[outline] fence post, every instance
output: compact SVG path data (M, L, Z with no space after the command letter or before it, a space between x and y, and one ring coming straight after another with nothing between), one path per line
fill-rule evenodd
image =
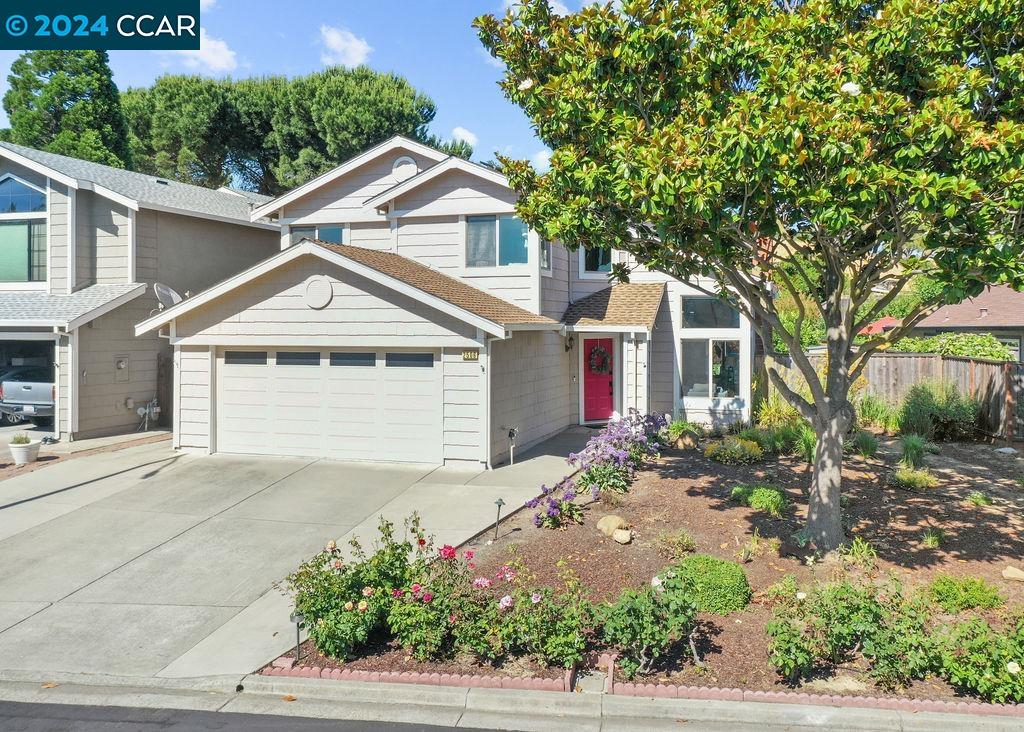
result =
M976 395L976 363L972 358L969 362L969 394L972 399L974 399Z
M1015 435L1016 409L1013 372L1010 366L1015 366L1010 362L1003 363L1004 387L1004 437L1008 440L1013 440Z

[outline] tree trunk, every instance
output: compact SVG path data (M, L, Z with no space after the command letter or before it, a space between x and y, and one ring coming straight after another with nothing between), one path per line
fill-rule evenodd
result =
M807 529L816 548L826 553L837 549L844 541L845 537L842 525L840 501L844 437L850 425L849 417L840 412L816 424L817 442L809 499Z

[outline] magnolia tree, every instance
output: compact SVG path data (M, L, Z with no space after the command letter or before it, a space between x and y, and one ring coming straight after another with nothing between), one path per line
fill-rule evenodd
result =
M545 0L525 0L501 18L485 15L475 21L482 42L507 67L501 88L531 119L539 136L553 151L549 170L541 175L526 162L502 159L505 172L520 195L517 210L530 225L567 246L624 250L637 263L694 284L714 277L720 286L707 292L725 298L750 319L765 344L777 332L809 387L809 398L791 388L772 365L767 370L774 387L811 423L818 434L806 532L820 550L829 551L843 543L840 498L844 437L855 421L849 390L872 354L898 339L938 305L978 294L989 283L1024 287L1024 159L1024 0L879 0L629 0L556 16ZM937 284L895 329L860 343L854 339L916 276L924 274ZM816 307L826 326L827 364L819 374L800 347L803 320ZM802 310L788 328L780 321L777 300L787 292ZM630 266L618 264L612 276L627 280Z

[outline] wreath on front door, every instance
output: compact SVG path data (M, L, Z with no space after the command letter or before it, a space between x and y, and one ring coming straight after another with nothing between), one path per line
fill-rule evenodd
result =
M591 373L598 374L608 374L611 370L611 356L606 349L600 346L596 346L590 350L589 362L589 366Z

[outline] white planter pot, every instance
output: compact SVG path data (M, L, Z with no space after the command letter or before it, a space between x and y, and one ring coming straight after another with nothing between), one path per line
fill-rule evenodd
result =
M26 444L10 444L9 446L12 457L16 465L24 465L36 461L38 457L41 444L41 440L34 440Z

